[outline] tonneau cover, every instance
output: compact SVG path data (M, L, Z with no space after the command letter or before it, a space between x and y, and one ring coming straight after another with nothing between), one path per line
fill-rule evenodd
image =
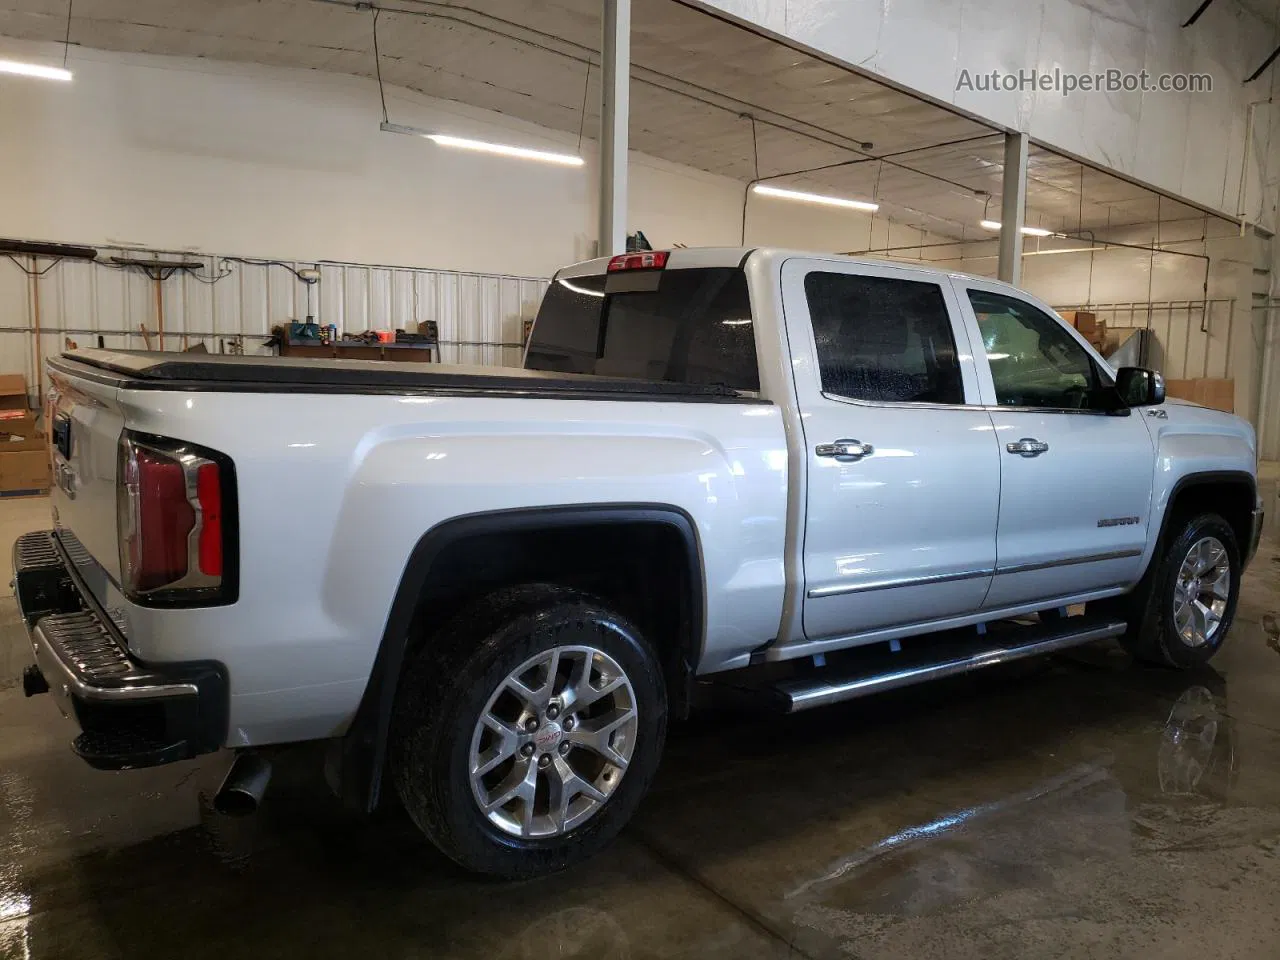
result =
M611 399L657 399L717 401L750 400L754 397L725 386L629 379L506 368L389 361L214 355L209 354L89 349L66 352L50 362L51 368L74 375L88 375L100 379L118 379L121 387L132 389L204 390L228 392L409 393L529 395Z

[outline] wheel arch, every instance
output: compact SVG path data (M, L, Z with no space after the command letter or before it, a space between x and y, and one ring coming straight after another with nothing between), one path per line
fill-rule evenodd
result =
M1158 552L1168 542L1175 521L1192 512L1205 511L1218 512L1230 524L1235 534L1243 563L1248 563L1253 539L1253 513L1257 500L1257 478L1245 471L1207 471L1188 474L1175 481L1166 497L1158 535L1154 540L1151 555L1148 559L1148 570L1155 563Z
M444 569L458 550L493 542L528 542L528 538L569 537L569 542L592 542L592 538L625 536L624 531L662 531L666 552L674 550L679 562L673 573L680 590L677 618L680 628L674 642L657 643L667 679L673 715L687 711L690 684L704 638L706 619L705 579L701 547L695 522L685 510L669 504L628 503L624 504L596 504L499 510L453 518L427 531L415 544L405 565L359 706L345 735L331 741L326 758L326 778L346 805L369 812L378 807L385 765L387 741L399 678L416 637L424 606L433 596L433 586L448 582L450 571Z

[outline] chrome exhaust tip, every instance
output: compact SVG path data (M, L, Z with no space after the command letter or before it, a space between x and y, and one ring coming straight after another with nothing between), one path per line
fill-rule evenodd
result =
M239 817L251 814L257 810L271 777L272 769L270 762L255 752L242 752L237 755L213 801L214 809L220 814Z

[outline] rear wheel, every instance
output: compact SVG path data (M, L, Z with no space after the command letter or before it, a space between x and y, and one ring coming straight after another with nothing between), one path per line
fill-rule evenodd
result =
M1154 562L1154 568L1135 594L1109 606L1129 617L1129 630L1121 642L1136 659L1181 668L1193 667L1208 662L1220 648L1232 623L1239 596L1241 569L1239 549L1232 528L1220 515L1207 513L1182 520L1171 541Z
M403 802L414 821L442 851L467 869L512 879L556 871L591 855L611 840L633 814L657 767L666 726L666 696L658 661L636 628L616 613L582 594L553 586L533 585L498 591L464 611L424 646L402 680L393 730L393 778Z

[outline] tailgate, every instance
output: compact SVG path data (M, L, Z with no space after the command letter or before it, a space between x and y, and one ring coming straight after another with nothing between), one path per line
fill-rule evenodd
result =
M54 524L84 580L100 603L105 599L105 576L119 583L120 567L117 519L117 473L118 443L124 427L123 412L117 402L117 387L62 372L51 372L52 385L46 410L52 450L52 501Z

